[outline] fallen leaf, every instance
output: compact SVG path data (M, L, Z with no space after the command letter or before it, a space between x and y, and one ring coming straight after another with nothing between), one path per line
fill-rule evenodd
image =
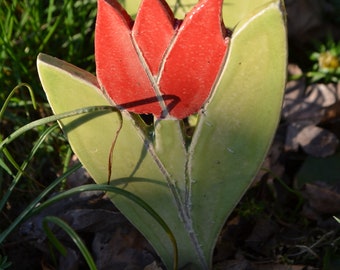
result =
M327 214L334 215L340 212L340 193L334 189L333 189L328 186L320 184L310 184L306 183L303 189L302 193L311 208L320 214Z
M312 156L317 157L325 157L333 155L335 153L339 143L339 141L335 135L331 132L325 129L316 126L308 125L310 126L303 127L298 133L294 139L296 143L300 145L306 153Z
M288 123L287 128L287 132L285 146L285 151L297 151L300 145L307 154L317 157L326 157L334 154L339 142L336 136L328 130L315 126L322 121L327 121L326 116L332 116L337 115L337 111L333 107L338 101L340 97L339 92L339 85L333 84L315 84L309 85L306 89L304 79L290 81L287 83L282 112L283 119ZM301 71L296 65L288 65L288 71L290 75L299 75Z

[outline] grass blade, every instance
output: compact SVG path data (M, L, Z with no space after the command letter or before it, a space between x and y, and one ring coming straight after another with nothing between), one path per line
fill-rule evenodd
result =
M14 132L0 143L0 150L2 150L5 146L24 133L34 128L45 124L63 119L69 117L81 114L91 113L92 112L105 111L109 112L116 111L118 112L118 109L114 107L110 106L89 106L91 107L86 107L55 115L54 115L37 120L30 123L20 128Z
M149 213L159 224L164 230L168 236L173 246L174 254L174 269L178 269L178 253L177 242L172 232L164 220L142 199L132 193L120 188L108 185L88 184L90 185L85 185L70 189L53 197L41 204L32 211L31 216L39 212L50 205L60 200L68 197L75 194L86 191L97 191L99 190L107 192L112 192L123 196L129 199L138 205L143 209Z
M51 230L48 226L48 222L54 223L60 227L69 235L72 240L77 246L80 251L84 257L90 269L91 270L96 270L97 268L93 259L90 253L86 247L82 240L76 232L65 222L59 218L57 217L52 216L48 216L44 218L43 223L43 227L45 231L47 236L52 243L63 256L67 255L66 254L66 250L64 246L62 244L55 236Z
M11 232L26 218L27 218L32 211L47 194L48 194L65 179L76 171L83 166L79 163L72 167L66 172L55 180L29 204L27 208L23 211L20 214L10 225L10 226L0 233L0 245L4 241Z

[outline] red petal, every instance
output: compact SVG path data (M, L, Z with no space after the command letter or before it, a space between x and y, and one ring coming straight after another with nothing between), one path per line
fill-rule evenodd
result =
M159 70L160 64L166 50L175 32L174 27L175 21L171 10L167 3L163 0L143 0L141 4L133 27L132 34L136 41L136 43L141 51L144 58L149 67L152 74L157 75Z
M201 0L186 16L178 31L179 31L173 45L164 62L164 67L159 85L162 94L178 96L181 102L172 108L169 104L170 115L180 119L199 111L208 97L218 74L223 60L228 48L228 43L225 39L226 31L222 25L221 12L223 0Z
M160 116L161 109L150 81L134 47L131 35L131 28L133 23L129 16L116 0L98 0L98 10L95 34L95 49L97 76L100 84L107 92L114 102L114 103L122 106L130 111L137 113L151 113Z

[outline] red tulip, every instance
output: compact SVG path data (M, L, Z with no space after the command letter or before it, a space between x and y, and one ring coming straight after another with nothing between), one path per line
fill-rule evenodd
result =
M228 35L229 31L224 27L221 17L223 0L201 0L185 17L183 21L176 20L165 0L142 0L135 22L116 0L98 0L98 11L95 35L95 52L97 72L97 77L101 86L108 94L113 101L122 108L138 114L154 114L157 118L173 117L181 119L199 111L209 96L220 70L224 58L227 52L229 39Z

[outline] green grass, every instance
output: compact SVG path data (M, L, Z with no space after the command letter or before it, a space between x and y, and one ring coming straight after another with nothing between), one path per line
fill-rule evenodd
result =
M15 87L21 83L26 83L30 85L36 97L38 108L34 111L28 91L24 91L22 86L12 97L1 120L0 139L6 137L20 127L34 120L50 114L50 110L39 80L36 67L36 58L39 52L43 52L65 60L91 72L95 72L94 55L94 30L96 14L96 0L66 0L62 1L54 0L39 1L33 0L0 0L0 109L4 103L7 97ZM38 170L47 169L40 166L52 166L60 161L55 152L56 148L62 152L65 147L61 141L62 137L59 131L50 137L45 147L46 152L38 164ZM12 152L18 154L18 162L22 161L23 149L30 149L34 142L43 133L43 128L38 128L33 132L23 137L17 144L12 146ZM47 158L51 164L47 165Z
M91 72L95 72L94 55L94 31L96 12L96 0L67 0L63 1L53 0L42 1L30 0L14 1L0 0L0 7L0 142L24 125L51 114L50 108L41 87L36 68L36 57L40 51L65 60ZM28 206L34 206L43 196L51 185L62 171L68 170L69 147L60 129L50 124L38 126L22 135L0 152L0 199L1 205L0 232L12 231L18 224L17 220L21 221ZM33 91L37 102L35 110L30 94L25 85L17 87L20 83L27 83ZM7 239L2 239L0 245L1 249L0 254L7 251L3 247ZM59 180L58 185L53 186L54 190L58 190L63 186ZM3 268L9 264L5 261L0 259ZM5 100L11 95L9 102Z
M0 0L0 111L4 106L7 98L13 89L17 88L0 116L0 142L15 131L26 124L51 114L50 108L47 102L40 83L36 67L36 60L38 53L43 52L72 63L91 72L95 73L94 54L94 32L97 0L47 0L43 1L31 0ZM12 210L17 208L16 213L31 200L39 195L45 187L57 178L57 174L62 171L69 152L69 147L61 131L57 128L50 132L31 159L25 171L15 187L15 191L8 200L6 208ZM18 166L26 162L32 148L44 134L48 126L37 127L21 136L6 148L11 157L12 161L5 156L5 152L0 152L0 199L10 186L18 171ZM7 227L13 218L6 209L1 214L0 231ZM25 87L16 87L22 83L27 83L33 90L37 104L36 110L33 105L29 92Z
M35 63L38 52L43 52L73 63L74 64L91 72L95 71L93 51L93 41L96 10L96 0L66 0L62 1L54 0L43 1L29 0L5 0L0 2L0 87L0 103L15 86L22 82L29 83L39 96L43 99L43 96L37 74Z

